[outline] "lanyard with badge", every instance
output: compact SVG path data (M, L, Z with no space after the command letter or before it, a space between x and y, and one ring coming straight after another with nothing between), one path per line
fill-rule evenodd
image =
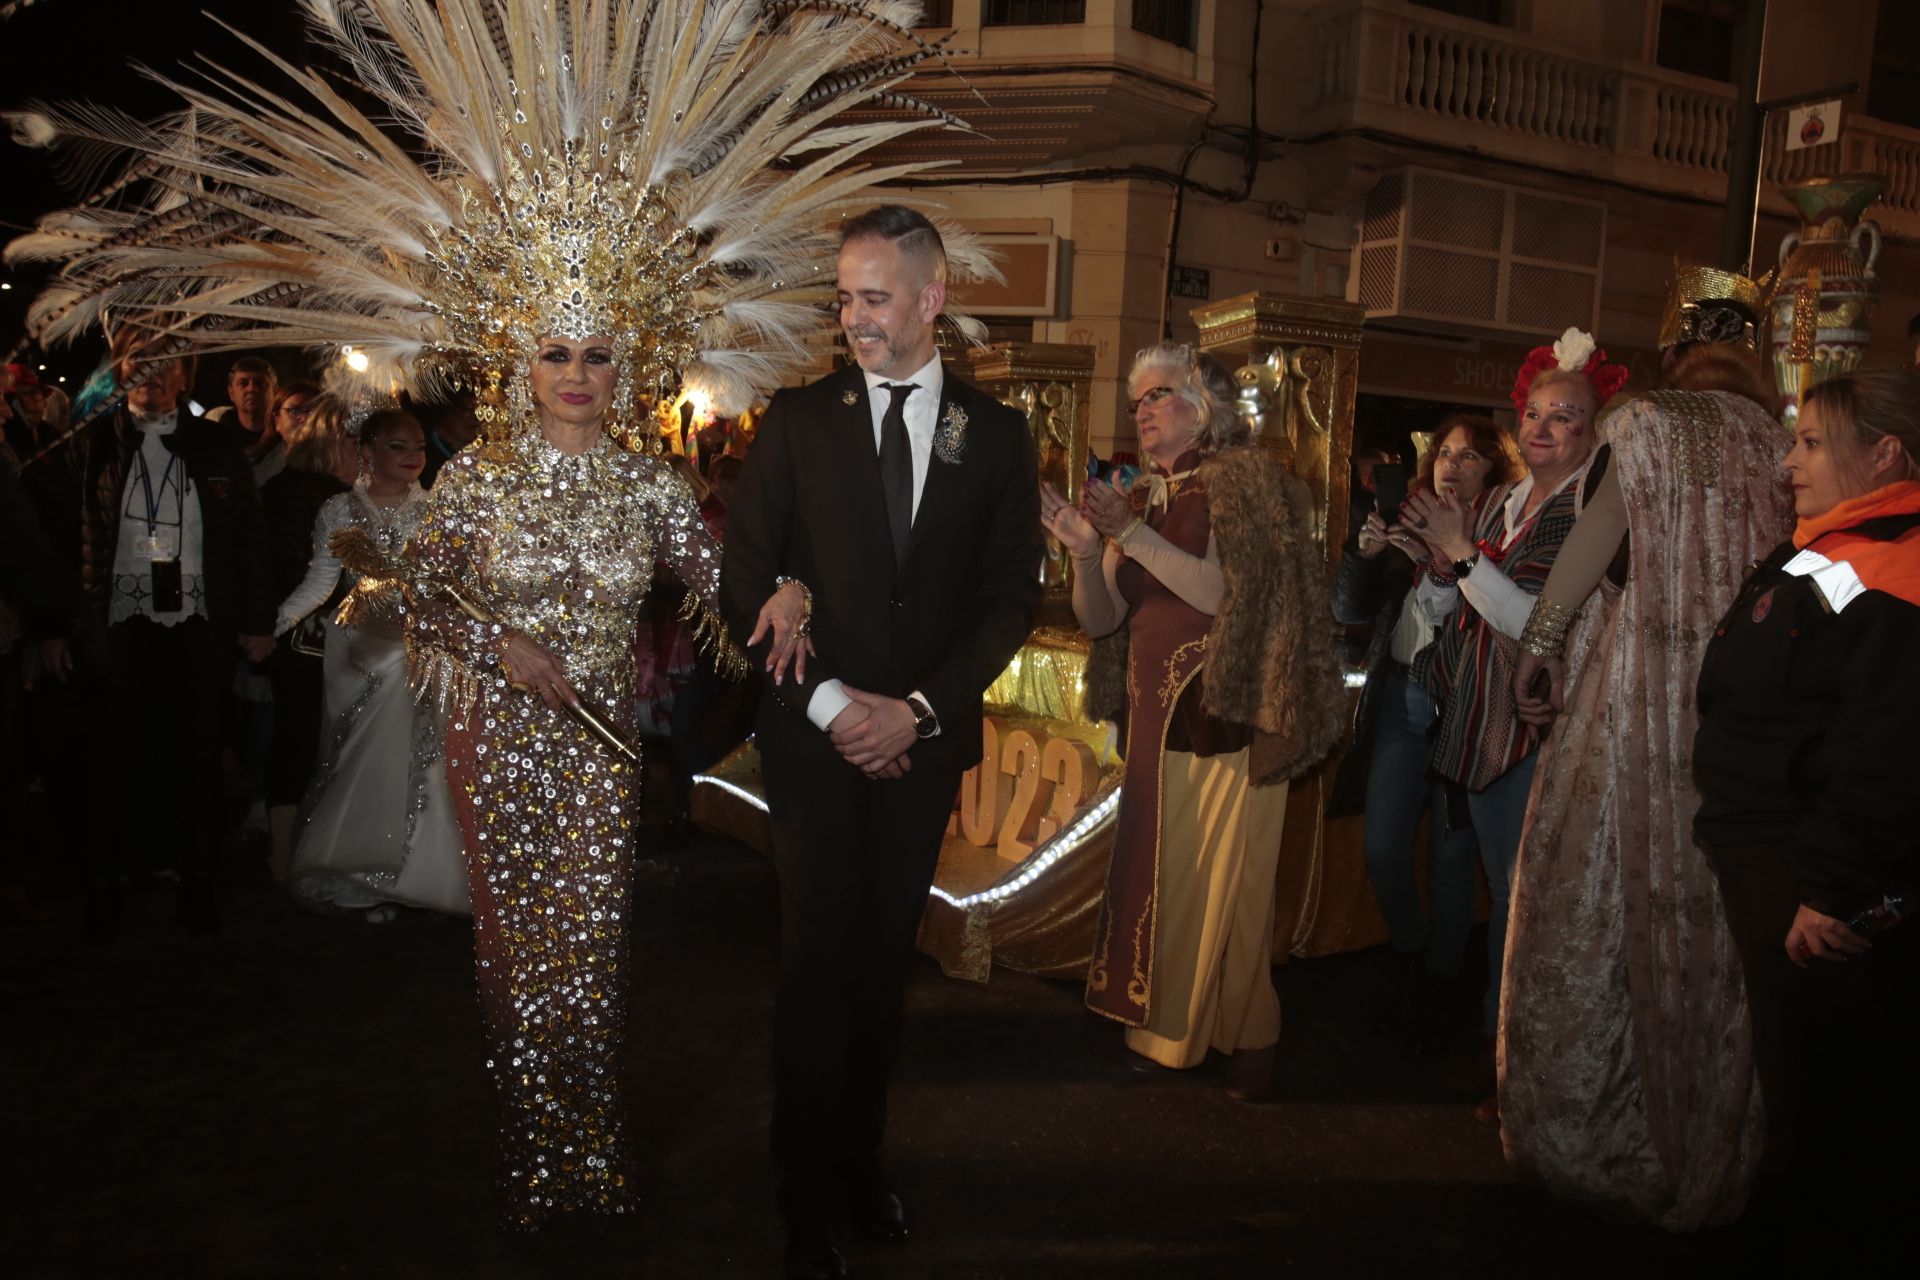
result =
M160 533L159 514L169 482L173 484L176 498L176 528L178 537L184 539L184 506L185 486L184 463L169 451L169 460L156 493L143 447L135 453L144 498L146 535L136 539L136 554L148 563L154 612L177 612L185 607L179 547L169 547L170 540ZM174 479L176 466L182 472L178 480Z

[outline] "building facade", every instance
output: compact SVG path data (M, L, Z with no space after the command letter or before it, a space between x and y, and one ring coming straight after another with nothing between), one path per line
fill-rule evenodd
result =
M1713 260L1719 251L1734 120L1734 30L1747 0L933 0L923 36L950 39L947 66L915 77L914 91L968 121L975 134L922 130L880 158L944 160L940 174L914 185L1006 251L1009 285L968 296L997 338L1086 345L1096 352L1091 417L1096 452L1132 447L1119 385L1133 352L1163 334L1192 338L1191 307L1253 290L1349 299L1368 308L1360 371L1363 417L1451 404L1505 408L1514 368L1529 347L1578 323L1646 375L1673 257ZM1905 325L1920 301L1920 8L1904 0L1770 0L1761 101L1820 94L1842 101L1834 142L1788 150L1784 110L1768 116L1753 259L1763 271L1797 222L1779 184L1819 174L1872 170L1888 177L1886 196L1869 214L1883 229L1873 363L1911 360Z

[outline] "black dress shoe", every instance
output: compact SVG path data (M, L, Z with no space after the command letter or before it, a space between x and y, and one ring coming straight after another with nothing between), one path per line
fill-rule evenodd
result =
M785 1275L788 1280L844 1280L848 1275L846 1263L828 1231L818 1227L790 1225L787 1230L785 1254Z
M907 1211L901 1198L884 1183L875 1181L851 1192L848 1197L848 1222L854 1229L870 1239L885 1242L904 1241L910 1233Z

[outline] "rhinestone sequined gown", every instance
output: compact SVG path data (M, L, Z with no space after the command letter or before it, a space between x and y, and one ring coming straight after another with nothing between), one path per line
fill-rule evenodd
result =
M639 612L658 561L669 567L705 606L715 603L721 559L688 488L662 461L626 451L604 437L584 455L565 455L532 431L512 442L471 450L446 464L411 552L420 571L476 596L497 621L483 624L423 589L410 624L412 672L448 701L447 767L468 853L479 985L500 1116L499 1182L507 1224L525 1229L562 1210L624 1211L629 1179L616 1063L623 1030L628 957L627 916L635 780L632 772L570 719L508 683L497 659L498 645L508 630L523 633L556 655L581 698L630 734L634 686L632 647Z

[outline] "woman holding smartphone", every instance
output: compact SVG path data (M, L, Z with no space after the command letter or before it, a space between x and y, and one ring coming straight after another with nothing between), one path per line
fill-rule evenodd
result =
M1429 770L1430 734L1439 711L1430 693L1409 675L1413 661L1433 640L1438 627L1415 598L1414 583L1428 571L1429 548L1403 524L1396 508L1371 513L1360 530L1355 550L1342 559L1335 589L1335 618L1345 624L1374 623L1375 630L1358 717L1362 740L1371 728L1372 743L1366 780L1364 849L1370 880L1387 927L1397 966L1387 1023L1406 1034L1410 1053L1429 1056L1439 1045L1437 1016L1461 968L1474 917L1476 843L1470 826L1448 822L1447 784ZM1453 413L1437 427L1434 445L1422 458L1412 491L1445 494L1471 510L1488 488L1514 481L1524 471L1512 438L1489 417ZM1427 906L1423 908L1414 872L1416 834L1423 812L1428 817ZM1377 490L1393 487L1376 471Z

